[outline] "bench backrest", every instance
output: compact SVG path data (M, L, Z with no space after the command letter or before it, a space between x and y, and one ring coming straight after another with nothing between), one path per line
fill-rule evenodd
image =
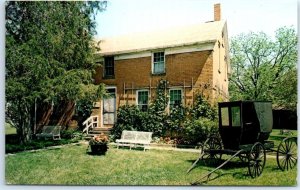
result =
M60 132L61 126L44 126L42 130L42 133L47 134L51 134L56 135L60 134Z
M152 132L138 132L137 131L135 140L137 141L141 141L145 142L150 143L152 139Z
M123 131L122 132L121 139L126 140L143 141L148 142L150 143L152 139L152 132L135 131L129 131L125 130Z
M136 133L135 132L137 131L129 131L126 130L122 131L121 139L126 140L134 140L135 138Z

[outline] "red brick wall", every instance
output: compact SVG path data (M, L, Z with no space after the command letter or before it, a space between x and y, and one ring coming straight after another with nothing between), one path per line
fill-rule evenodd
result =
M103 67L99 67L95 75L95 84L104 83L109 86L117 86L117 107L124 104L128 101L129 104L135 104L135 99L136 89L142 89L149 88L151 80L151 87L156 87L160 79L165 79L169 81L169 87L176 86L181 86L182 90L185 90L185 94L186 99L184 102L190 105L193 97L193 92L202 92L206 85L207 89L203 93L210 98L213 98L209 95L212 94L212 83L213 71L212 51L200 51L202 52L197 52L174 54L165 56L166 66L166 75L152 75L151 70L151 56L147 57L138 58L122 60L115 60L115 79L103 79ZM124 95L124 82L127 88L134 87L134 90L127 90ZM155 88L151 90L152 97L155 92ZM194 91L191 90L192 82L193 80ZM185 83L186 88L182 88Z

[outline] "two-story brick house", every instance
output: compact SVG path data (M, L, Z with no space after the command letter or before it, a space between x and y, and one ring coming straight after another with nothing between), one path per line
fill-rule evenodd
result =
M101 50L97 54L98 58L97 61L102 63L102 66L98 68L95 77L96 84L105 83L108 92L113 96L96 103L93 115L98 115L100 119L100 126L105 127L110 127L114 124L118 107L125 104L136 105L142 110L146 110L149 103L154 97L156 88L159 80L164 79L169 82L166 88L166 90L169 95L169 105L170 107L181 102L184 105L191 105L194 99L196 93L201 92L208 98L211 103L228 99L228 75L230 67L229 60L229 53L227 27L226 21L220 20L220 4L214 5L214 21L204 23L195 25L148 33L134 34L112 38L102 39L100 45Z

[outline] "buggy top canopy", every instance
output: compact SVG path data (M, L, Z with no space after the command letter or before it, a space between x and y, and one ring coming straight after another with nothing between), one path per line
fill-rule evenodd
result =
M219 103L219 131L223 142L224 148L233 149L239 149L239 145L251 144L258 141L263 141L268 139L269 135L272 131L273 124L272 107L272 103L268 101L236 101L234 102L225 102Z

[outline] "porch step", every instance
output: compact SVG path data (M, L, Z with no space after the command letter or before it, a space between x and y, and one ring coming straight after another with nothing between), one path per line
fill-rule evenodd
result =
M103 133L107 135L111 134L110 133L111 128L105 127L95 127L97 128L93 128L90 132L92 134L99 134Z
M88 140L94 137L95 136L100 135L98 134L104 133L106 135L110 135L111 128L107 127L95 127L97 128L93 128L85 138L87 140Z

